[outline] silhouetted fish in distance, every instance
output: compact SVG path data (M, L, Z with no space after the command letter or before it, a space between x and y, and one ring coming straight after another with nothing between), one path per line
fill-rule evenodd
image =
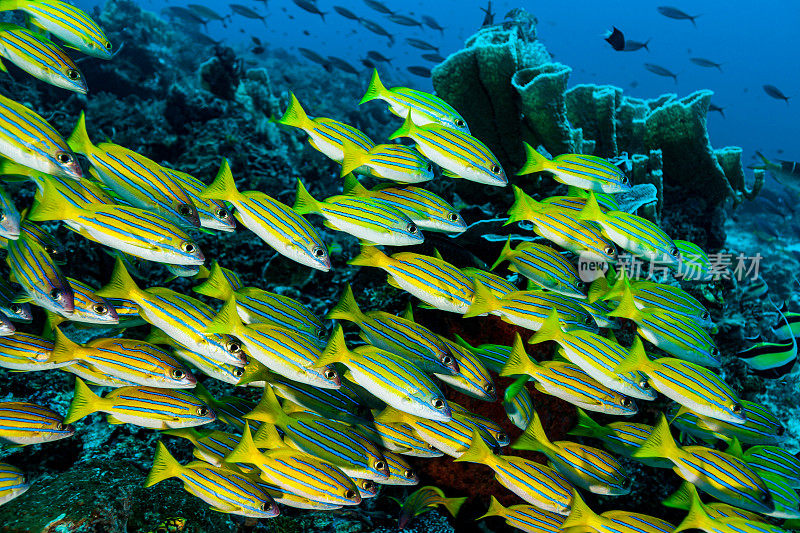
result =
M657 75L665 77L670 77L674 79L676 85L677 83L677 74L661 66L649 63L645 63L644 66L646 70Z
M775 99L784 100L788 106L790 97L787 97L783 92L773 85L767 84L762 86L765 93L769 96Z
M689 59L693 63L699 66L707 68L717 68L721 73L722 71L721 64L708 59L702 58L693 57Z
M692 16L688 14L677 8L668 6L660 6L656 8L660 14L666 17L678 20L690 20L695 27L696 25L695 19L701 15L696 15Z

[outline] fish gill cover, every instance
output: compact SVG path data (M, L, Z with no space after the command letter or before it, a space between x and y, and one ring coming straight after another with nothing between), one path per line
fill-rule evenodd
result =
M761 154L749 165L738 147L713 148L707 122L727 116L707 88L685 93L687 76L647 57L640 67L683 91L648 99L629 96L619 86L569 82L584 77L548 52L532 13L489 5L463 10L482 24L454 53L458 18L375 0L336 5L308 0L238 4L161 4L114 0L92 7L51 0L0 0L0 56L9 74L0 80L0 238L6 257L0 288L0 530L17 532L436 531L788 531L800 519L797 384L798 290L797 163ZM657 40L619 14L619 25L595 39L606 55L658 53ZM648 16L699 31L711 16L663 5ZM340 45L312 46L312 36L332 39L344 27L368 44L348 56ZM690 52L688 64L726 76L730 65ZM761 89L772 105L791 105L792 93L766 82ZM291 29L309 36L288 46L276 33Z

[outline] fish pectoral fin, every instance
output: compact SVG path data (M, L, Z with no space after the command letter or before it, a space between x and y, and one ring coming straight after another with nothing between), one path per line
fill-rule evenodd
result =
M343 231L327 220L324 220L322 225L329 229L336 231Z
M107 414L107 422L110 424L116 425L123 424L125 423L114 416L109 414L108 416Z
M402 288L392 276L390 275L391 276L387 276L387 284L397 289L403 290Z
M461 178L461 176L451 171L446 169L442 169L442 175L451 178Z
M5 66L1 60L0 62L0 71L5 72L7 73L8 71L6 67Z

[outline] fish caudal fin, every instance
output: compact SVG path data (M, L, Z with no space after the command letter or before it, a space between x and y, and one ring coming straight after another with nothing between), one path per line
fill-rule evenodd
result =
M473 301L468 310L463 316L467 318L478 316L492 312L500 307L500 300L484 285L479 280L475 280L474 285L474 296Z
M366 92L360 101L359 105L369 101L381 98L387 91L380 79L377 69L373 69L372 75Z
M516 333L513 345L507 361L500 371L500 376L517 376L532 375L535 368L535 364L526 352L520 334Z
M185 428L163 430L159 433L182 438L189 440L192 444L196 445L201 438L205 436L205 434L193 427L189 427Z
M318 213L320 210L319 203L308 191L300 179L297 180L296 198L293 208L296 212L302 215L312 213Z
M128 272L121 257L117 257L111 278L105 286L94 292L99 296L106 298L112 298L131 299L137 295L144 293L138 286Z
M488 508L486 513L476 520L481 520L487 517L496 516L504 516L506 509L494 496L491 496L489 508Z
M454 459L454 462L462 462L485 463L493 454L481 435L477 428L473 428L472 438L470 446L467 451L463 453L460 457Z
M526 142L523 143L526 156L526 161L522 168L517 173L517 175L525 175L546 170L549 168L549 159L535 150L531 145Z
M255 444L248 422L246 421L242 436L239 442L228 455L225 456L224 461L230 463L245 463L256 464L261 454Z
M71 403L67 414L64 420L64 424L70 424L91 414L98 411L103 399L93 392L82 379L76 377L76 382L73 399Z
M530 220L536 211L533 207L538 203L527 195L522 189L516 186L513 186L515 200L511 207L507 210L508 219L504 225L526 220Z
M659 421L648 438L632 455L632 457L639 458L671 458L676 456L680 450L672 435L666 418L662 415Z
M358 266L370 266L380 268L387 263L390 258L383 252L375 246L367 245L362 245L360 251L359 255L348 261L348 264Z
M403 123L394 133L389 136L389 140L391 140L402 137L412 137L418 128L414 123L411 118L411 113L409 112L405 119Z
M538 412L534 411L532 419L523 434L512 444L511 448L514 449L536 451L546 453L552 449L552 445L547 436L542 425Z
M68 220L74 217L82 211L69 202L65 201L63 196L58 190L51 180L37 181L41 189L41 194L36 196L36 199L29 211L26 218L33 222L40 222L58 220Z
M95 147L91 141L86 127L85 112L81 111L75 127L67 140L67 144L73 152L74 152L86 155ZM0 6L0 11L4 10L3 9L2 5L6 3L4 2Z
M615 373L622 374L629 372L646 371L650 364L650 360L645 351L643 343L640 337L635 336L628 355L614 370Z
M235 296L231 295L223 306L203 332L207 334L234 334L243 324L237 312L237 305Z
M490 268L492 271L503 262L507 260L514 251L511 247L511 236L509 236L504 244L504 245L498 258Z
M342 145L343 155L342 166L340 176L343 177L353 172L353 171L367 163L369 159L369 153L360 148L349 140L344 140Z
M584 531L586 530L595 531L593 525L597 523L598 515L583 501L576 488L572 490L572 498L571 509L569 514L559 529L562 531L567 531L574 527L580 528L579 531Z
M356 301L350 284L347 284L341 295L339 300L333 308L328 313L325 318L327 319L344 320L354 322L358 322L363 318L363 314Z
M253 440L256 444L256 448L264 448L273 449L287 447L273 424L261 424L257 431L253 436Z
M210 270L208 278L202 283L192 288L193 292L217 299L222 300L227 300L234 295L234 290L232 286L222 270L222 267L215 261Z
M287 416L283 411L277 398L271 387L265 387L263 393L262 397L257 406L250 412L243 417L245 418L265 422L271 424L275 424L286 419Z
M345 340L343 330L341 324L337 324L333 331L323 352L314 365L316 367L321 367L337 363L344 363L348 360L350 353Z
M145 482L144 487L150 487L164 480L180 475L184 467L171 455L164 444L159 440L156 445L156 451L154 457L153 464Z
M283 116L278 121L279 124L295 127L302 129L306 128L310 125L311 121L305 112L294 94L290 92L290 102L288 107Z
M681 523L673 530L673 533L678 533L685 530L694 529L709 531L709 526L712 519L704 509L698 494L695 492L691 497L691 501L688 513Z
M593 419L581 408L576 408L577 412L577 423L572 429L567 432L569 435L591 437L600 437L609 434L610 430L599 424Z
M676 491L662 501L662 505L673 508L686 510L690 509L693 499L698 496L697 491L693 484L685 480Z
M459 498L443 498L442 504L447 510L455 519L461 507L468 498L466 497L461 497Z
M54 336L54 347L46 362L55 363L64 363L75 360L79 358L76 353L80 350L81 346L70 339L63 334L57 326L52 329Z
M238 190L227 159L223 159L218 172L212 183L204 188L199 194L202 198L235 202L241 200L242 195Z
M528 340L528 344L536 344L548 341L554 341L558 342L563 337L564 333L562 329L557 309L553 308L536 333Z
M356 176L352 174L350 174L344 177L343 188L343 194L350 196L368 196L369 190L361 184Z
M622 294L617 307L606 315L609 317L613 317L626 318L634 321L642 315L641 311L635 304L634 297L629 286L625 286L622 291ZM604 299L610 299L610 296L605 296Z

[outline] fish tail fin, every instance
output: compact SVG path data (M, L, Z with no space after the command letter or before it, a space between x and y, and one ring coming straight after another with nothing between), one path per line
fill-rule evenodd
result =
M234 289L222 270L222 267L215 261L210 270L208 278L198 285L192 288L193 292L220 300L227 300L234 295Z
M200 193L201 198L229 201L233 202L241 198L241 194L238 190L227 159L223 159L217 174L212 183L204 188Z
M511 236L509 236L504 244L499 256L497 260L493 264L490 269L492 271L500 264L504 261L508 259L509 257L514 251L511 246Z
M557 309L554 308L533 336L528 341L529 344L536 344L548 341L554 341L558 342L562 337L564 332L562 330Z
M604 219L604 214L601 209L593 191L592 191L587 198L584 208L578 213L577 218L579 220L586 220L596 222Z
M388 139L391 140L401 137L412 137L418 128L414 123L411 117L411 113L409 112L405 119L403 123L394 133L390 135Z
M319 203L308 191L300 179L297 180L296 199L293 208L296 212L302 215L312 213L319 213Z
M486 443L477 428L473 428L473 431L471 443L468 449L459 457L454 459L454 462L462 462L485 463L493 454L491 450Z
M90 139L86 126L85 112L82 110L74 128L67 140L67 144L73 152L84 154L89 153L94 147L94 146ZM0 4L0 11L2 11L2 4Z
M526 157L526 161L522 167L517 173L517 175L525 175L546 170L549 168L549 159L535 150L531 145L524 141L524 148Z
M490 504L488 509L486 513L476 520L481 520L487 517L496 516L504 516L505 512L507 508L505 507L492 495L490 499Z
M36 196L36 199L27 214L26 219L35 222L40 222L58 220L64 220L72 218L78 213L83 210L66 201L51 180L37 181L41 189L41 194Z
M372 100L380 98L387 92L379 77L377 69L373 69L372 75L367 89L365 94L360 101L359 105Z
M680 450L672 435L666 418L662 415L659 421L654 428L651 434L643 444L632 455L632 457L639 458L667 458L674 457Z
M159 433L186 439L190 441L192 444L197 445L199 439L205 435L194 427L188 427L184 428L163 430Z
M693 484L687 481L684 481L677 490L662 501L662 505L673 508L686 510L690 509L692 501L697 494L697 491Z
M461 507L467 499L467 497L460 497L458 498L443 498L442 504L447 510L455 519Z
M156 451L154 456L153 463L145 482L144 487L150 487L162 481L179 475L182 471L184 467L172 456L164 444L160 440L156 444Z
M477 279L474 283L474 299L467 312L463 316L466 318L477 316L491 312L499 308L499 304L500 300L484 285Z
M635 305L635 301L633 295L629 286L625 286L622 290L622 295L616 308L607 314L608 317L614 317L625 318L635 320L641 316L641 310Z
M546 434L541 422L538 412L534 411L531 421L521 436L511 446L512 449L536 451L546 453L551 450L553 446Z
M261 424L260 426L253 436L253 438L257 448L266 448L270 449L281 448L286 446L274 425L270 424Z
M602 436L608 433L608 429L601 425L593 419L581 408L577 408L577 423L568 433L569 435L589 437L597 437Z
M680 524L674 529L674 533L679 533L684 530L693 529L708 531L710 521L712 520L704 508L696 490L694 494L690 495L690 504L688 513Z
M207 334L234 334L242 325L241 319L238 314L235 295L231 295L203 332Z
M314 365L316 367L321 367L336 363L344 363L348 358L350 351L347 346L341 324L337 324L333 331L323 352Z
M274 392L271 387L265 387L261 399L256 407L244 417L250 419L268 423L275 424L286 419L287 416L283 410Z
M364 316L356 301L350 284L346 284L338 302L335 305L328 313L325 318L327 319L344 320L353 322L357 322Z
M343 155L342 166L340 176L344 177L363 165L368 161L369 154L352 142L348 140L344 140L342 145Z
M607 279L601 276L591 282L587 297L588 303L594 303L604 298L609 293L610 289Z
M70 424L87 416L99 410L99 404L102 403L102 398L93 392L82 379L76 377L76 381L73 399L66 416L64 419L64 424Z
M47 361L55 363L62 363L71 361L80 358L76 356L76 351L80 350L81 346L70 339L56 326L52 330L54 334L54 347Z
M375 246L366 245L362 245L359 254L348 262L348 264L358 266L370 266L379 268L386 263L389 258L387 255Z
M230 463L252 463L258 459L260 453L254 441L248 422L245 422L245 425L242 436L239 442L228 455L225 456L224 461Z
M650 366L650 360L645 351L643 343L640 337L635 336L628 355L620 363L614 370L615 373L622 374L630 372L644 371Z
M472 351L474 350L474 347L467 342L466 340L459 335L458 334L454 334L454 342L458 345Z
M590 531L595 531L593 525L597 523L598 516L583 500L576 489L572 490L572 500L570 513L562 524L559 530L566 531L574 527L580 527L579 531L584 531L588 529Z
M357 177L352 174L350 174L344 177L343 188L343 194L351 196L365 196L368 194L369 190L361 184Z
M117 257L111 278L107 284L95 292L99 296L106 298L114 298L131 299L131 297L143 292L136 283L128 272L121 257Z
M535 364L525 350L521 337L518 332L516 333L511 352L507 361L500 371L500 376L515 376L530 375L535 368Z
M279 124L295 127L302 129L308 127L311 121L302 107L294 93L290 93L290 103L282 117L278 121Z
M389 406L387 406L378 414L374 416L374 419L379 422L384 424L403 423L408 423L409 417L402 411L396 408Z
M515 200L511 207L508 209L507 214L509 217L505 225L524 220L529 220L535 211L533 207L535 201L526 194L522 189L515 185L513 188Z

